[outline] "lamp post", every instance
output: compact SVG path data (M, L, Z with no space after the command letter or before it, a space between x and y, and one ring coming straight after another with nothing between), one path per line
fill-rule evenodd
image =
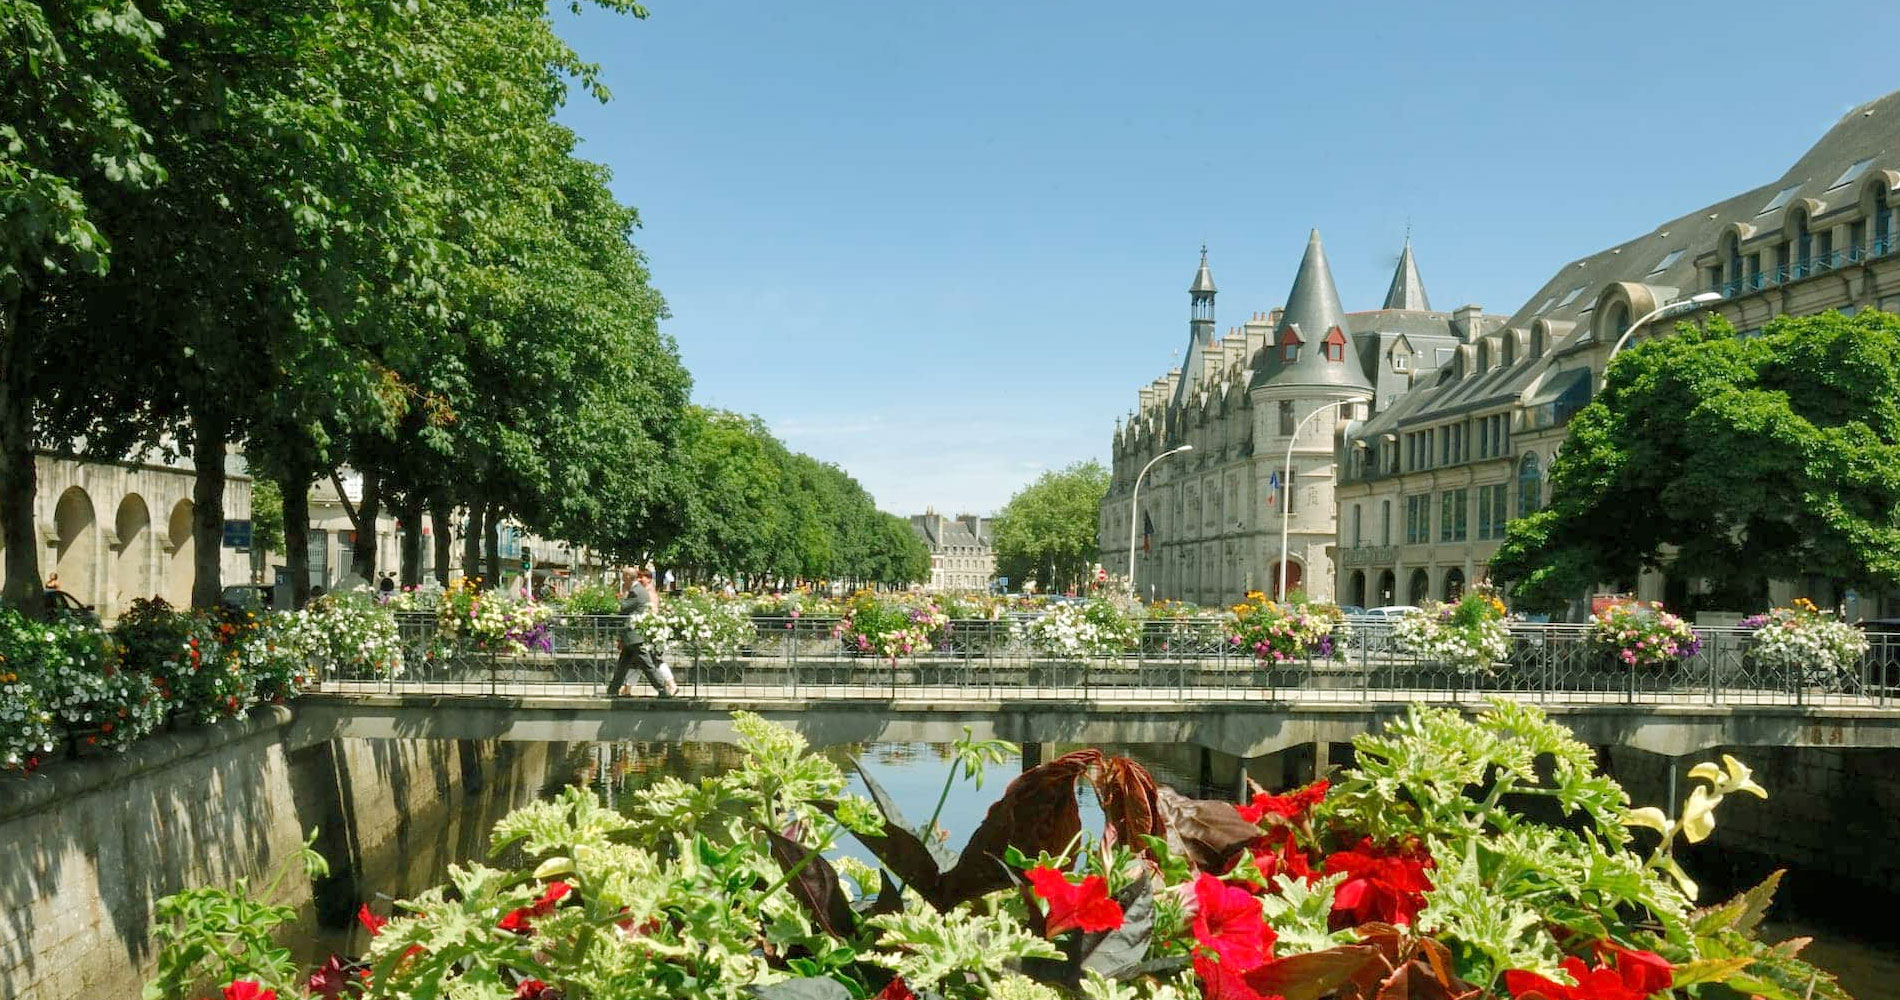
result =
M1282 525L1277 598L1282 601L1286 600L1287 578L1287 565L1289 553L1290 508L1293 485L1291 481L1291 460L1297 437L1306 424L1319 414L1338 407L1365 401L1365 397L1353 397L1324 404L1316 408L1299 421L1289 437L1281 483L1286 495L1282 500Z
M1158 455L1145 465L1136 478L1131 499L1131 512L1129 537L1128 578L1131 595L1139 596L1135 586L1135 540L1140 510L1138 504L1139 491L1142 480L1154 465L1167 457L1192 450L1192 444L1184 444L1176 448Z
M1705 291L1687 299L1674 301L1660 306L1630 324L1613 345L1605 363L1605 378L1607 379L1608 361L1614 358L1640 328L1655 320L1672 318L1697 311L1706 304L1720 300L1723 296L1715 291Z

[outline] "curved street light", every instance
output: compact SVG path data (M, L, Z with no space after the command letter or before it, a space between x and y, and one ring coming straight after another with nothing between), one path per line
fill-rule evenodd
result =
M1143 479L1154 465L1167 457L1192 450L1192 444L1185 444L1156 456L1142 468L1135 481L1131 501L1128 566L1128 580L1131 594L1138 598L1138 592L1135 586L1135 540L1140 510L1138 504L1139 490Z
M1713 291L1705 291L1687 299L1670 302L1658 307L1630 324L1614 343L1605 363L1605 378L1607 379L1608 361L1627 345L1631 338L1641 327L1656 320L1672 318L1698 311L1707 304L1724 298L1721 294Z
M1280 555L1278 570L1278 587L1276 598L1281 601L1286 601L1287 577L1289 550L1290 507L1293 488L1291 480L1291 458L1299 433L1309 421L1319 414L1338 407L1367 401L1367 397L1352 397L1320 405L1298 422L1288 440L1281 483L1286 495L1282 499L1282 525Z

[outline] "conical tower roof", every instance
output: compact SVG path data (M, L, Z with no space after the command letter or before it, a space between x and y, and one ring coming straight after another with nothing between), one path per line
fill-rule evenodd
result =
M1207 258L1207 249L1204 245L1201 250L1201 257L1197 273L1189 289L1190 293L1203 293L1212 294L1218 292L1211 276Z
M1430 305L1416 265L1408 237L1403 247L1400 259L1386 297L1383 308L1389 310L1430 311Z
M1348 338L1346 315L1338 295L1319 234L1315 228L1311 234L1282 315L1265 352L1266 361L1254 378L1252 388L1307 386L1358 389L1370 394L1372 387ZM1328 359L1327 340L1344 341L1343 349L1332 352L1339 360Z

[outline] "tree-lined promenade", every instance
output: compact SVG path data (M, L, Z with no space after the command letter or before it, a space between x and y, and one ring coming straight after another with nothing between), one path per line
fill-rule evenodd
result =
M0 469L8 603L30 604L42 581L34 513L36 450L108 462L158 449L194 459L195 605L217 601L226 450L243 449L254 476L280 486L285 554L298 601L308 585L307 489L347 466L362 475L353 572L372 578L376 518L390 512L410 526L432 519L437 572L449 572L451 526L467 521L463 571L479 575L481 546L503 518L623 560L658 558L705 572L901 581L919 576L920 548L842 471L786 450L754 423L744 427L764 462L735 477L721 443L742 420L689 409L690 379L660 323L666 308L631 237L639 214L609 193L607 168L575 156L576 136L553 117L572 89L607 100L597 72L556 36L544 3L427 0L391 5L180 0L141 7L88 0L29 0L0 7ZM421 532L404 533L401 579L418 582ZM595 0L604 11L645 16L628 0Z

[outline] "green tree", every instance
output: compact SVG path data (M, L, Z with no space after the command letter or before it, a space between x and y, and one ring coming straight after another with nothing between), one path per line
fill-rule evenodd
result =
M994 544L998 574L1018 581L1036 579L1047 591L1084 585L1098 553L1097 529L1101 502L1107 490L1110 475L1098 462L1091 460L1046 473L1013 496L994 521Z
M1689 327L1621 353L1610 365L1605 390L1571 421L1565 443L1551 467L1550 506L1512 524L1490 567L1525 607L1560 608L1597 583L1631 582L1644 567L1717 582L1719 599L1746 607L1765 600L1767 581L1816 574L1846 585L1883 589L1900 585L1900 317L1869 310L1848 318L1836 313L1774 319L1758 337L1740 337L1720 318L1703 331Z

